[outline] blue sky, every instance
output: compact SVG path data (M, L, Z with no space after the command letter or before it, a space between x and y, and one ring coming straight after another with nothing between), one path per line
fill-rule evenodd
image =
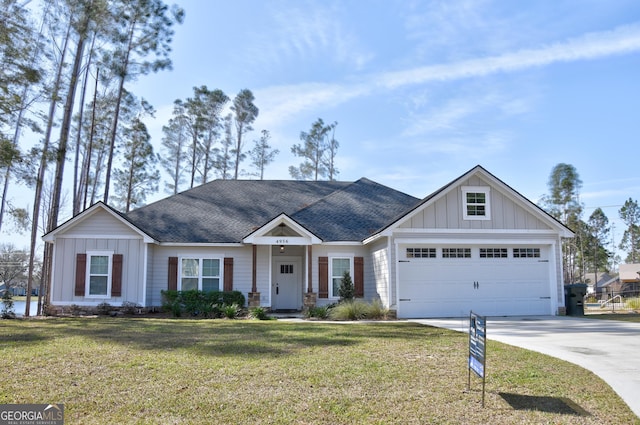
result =
M160 129L170 115L173 99L189 97L197 84L221 89L231 97L244 87L253 90L260 112L252 139L258 138L259 130L268 129L281 155L266 169L265 178L288 179L288 166L300 163L289 151L316 118L338 122L336 138L341 142L337 160L340 180L354 180L363 176L422 198L479 163L536 203L547 191L547 180L553 166L561 162L574 164L583 181L581 197L587 216L599 205L613 222L617 219L619 207L630 197L639 199L640 117L640 3L634 0L466 1L362 1L178 1L186 11L186 22L176 29L173 53L174 70L142 78L131 88L158 108L156 119L147 123L158 147L161 134ZM622 236L622 223L616 223L617 240Z
M341 181L366 177L418 197L425 196L479 164L536 203L547 191L547 180L553 166L564 161L575 166L583 181L581 198L586 207L585 218L599 205L616 225L616 242L622 235L622 224L617 220L618 210L627 198L640 199L640 114L640 3L636 0L574 0L502 1L480 0L444 1L370 0L312 1L291 0L273 1L244 0L224 1L184 0L176 2L187 11L184 24L176 28L172 52L173 70L147 76L129 84L128 89L150 101L157 109L156 119L146 120L156 149L160 153L161 129L170 117L174 99L192 96L192 87L202 85L220 89L232 97L244 87L253 91L260 113L249 139L257 139L262 128L271 131L271 145L281 150L275 162L266 169L265 179L289 179L288 166L300 164L289 150L318 117L327 122L337 121L336 137L340 143L337 161ZM166 196L162 192L150 200Z

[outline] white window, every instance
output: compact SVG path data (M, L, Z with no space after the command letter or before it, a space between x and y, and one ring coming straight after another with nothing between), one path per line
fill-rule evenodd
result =
M513 257L516 258L540 258L540 249L538 248L514 248L513 251Z
M508 251L507 248L480 248L480 258L506 258L509 256L507 255Z
M353 263L353 258L345 257L332 257L330 263L330 271L329 271L331 278L330 292L329 296L333 298L339 298L339 289L345 272L349 272L353 279L352 267Z
M85 293L87 297L108 297L111 292L112 272L112 260L113 252L107 251L94 251L92 252L87 252L87 265Z
M471 248L442 248L442 258L471 258Z
M406 258L436 258L436 248L406 248Z
M218 258L185 258L181 259L180 267L179 290L185 291L190 290L199 290L207 292L220 290L221 274L220 265L222 261Z
M463 205L463 218L466 220L490 220L490 187L466 186L462 187Z

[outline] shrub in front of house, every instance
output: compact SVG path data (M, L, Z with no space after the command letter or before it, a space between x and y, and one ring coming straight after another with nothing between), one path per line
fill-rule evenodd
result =
M341 302L353 300L355 296L355 288L349 272L350 271L345 271L340 283L338 290L339 296Z
M347 301L341 302L329 311L329 318L333 320L358 320L365 319L369 310L369 304L362 300L355 299Z
M329 310L328 317L333 320L361 320L365 319L374 320L386 319L388 316L388 309L383 306L381 300L375 300L371 303L358 299L345 301L338 304Z
M257 320L270 320L271 318L272 317L268 316L267 311L265 308L259 306L257 307L253 307L249 309L249 318Z
M97 314L102 315L109 315L113 308L110 304L106 302L102 302L96 306L96 310Z
M315 306L307 309L304 313L306 318L313 319L313 318L318 319L326 319L330 316L329 315L330 306Z
M195 290L183 291L168 290L161 292L162 296L162 305L164 310L172 312L174 317L180 317L184 314L191 316L200 316L210 318L220 317L224 314L223 307L235 305L238 306L238 311L245 302L245 297L240 291L215 291L207 292Z

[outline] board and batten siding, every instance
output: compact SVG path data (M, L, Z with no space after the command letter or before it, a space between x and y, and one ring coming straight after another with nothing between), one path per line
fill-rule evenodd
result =
M367 258L369 265L365 264L365 296L368 300L379 299L385 307L389 307L391 303L390 296L390 275L389 277L390 269L389 260L388 239L385 237L369 246L370 254Z
M102 302L106 302L114 306L119 306L126 301L144 305L143 287L144 275L144 257L145 243L140 239L69 238L65 237L57 237L55 243L55 267L53 271L53 276L51 294L51 302L55 305L73 304L82 305L96 305ZM122 293L120 297L90 298L82 296L76 296L74 291L77 254L84 254L90 251L109 251L115 254L123 254L122 285Z
M551 230L548 225L510 197L492 186L475 176L466 180L459 185L445 193L433 203L414 213L399 226L399 228L410 229L484 229L488 230L495 229L502 229ZM491 220L463 220L463 201L462 186L471 186L490 187L489 201Z
M162 300L161 291L168 290L168 262L170 257L221 258L233 258L233 289L242 292L246 298L252 284L252 247L193 247L163 246L151 245L149 249L150 264L148 272L147 289L147 306L162 306ZM223 261L221 265L221 273L224 273ZM258 276L265 273L258 271ZM223 276L221 282L221 290L223 280ZM260 278L257 283L260 285Z
M122 236L141 237L134 230L122 221L118 219L111 214L103 210L96 210L93 214L74 224L72 228L64 232L64 237L68 237L105 236Z

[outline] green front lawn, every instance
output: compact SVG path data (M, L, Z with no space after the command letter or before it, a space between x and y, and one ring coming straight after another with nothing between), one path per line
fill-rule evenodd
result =
M59 319L0 321L0 357L4 361L0 391L0 403L65 403L65 424L147 423L160 424L184 423L221 424L418 424L437 423L512 424L516 423L619 424L640 423L630 410L602 380L575 365L536 353L489 341L487 351L486 408L481 407L481 379L472 376L471 392L466 392L468 337L461 333L404 322L338 324L237 320L69 318Z

